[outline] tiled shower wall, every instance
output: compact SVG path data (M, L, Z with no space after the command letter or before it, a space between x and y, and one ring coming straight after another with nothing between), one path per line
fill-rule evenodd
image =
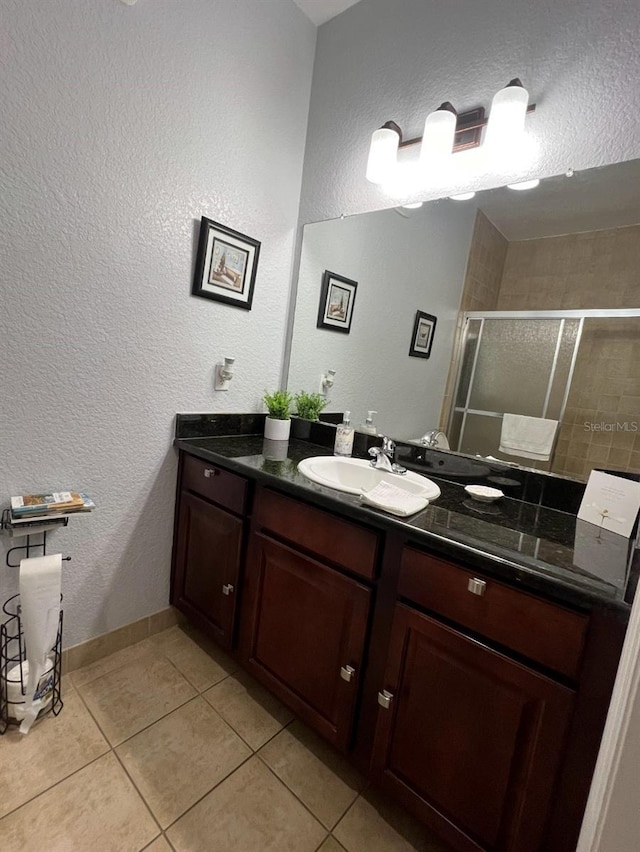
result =
M640 225L634 226L509 243L483 213L478 211L466 272L460 311L634 308L640 307ZM594 467L640 471L640 319L586 320L572 385L553 463L553 472L577 478L586 478ZM440 423L447 425L457 371L457 357L453 357ZM460 324L455 352L459 354Z
M640 318L625 320L586 320L572 385L554 459L553 472L586 479L594 467L640 471ZM628 227L509 243L504 266L504 274L496 306L497 310L528 310L634 308L640 307L640 225Z
M508 243L503 275L496 310L537 310L619 308L639 308L640 278L640 224L635 226Z
M554 459L553 471L575 477L586 478L594 467L616 470L640 470L640 318L627 319L586 319L571 389Z
M440 426L446 431L450 412L460 356L463 330L462 313L468 311L495 310L500 289L507 252L508 242L482 211L478 209L476 217L467 264L453 351L440 418Z

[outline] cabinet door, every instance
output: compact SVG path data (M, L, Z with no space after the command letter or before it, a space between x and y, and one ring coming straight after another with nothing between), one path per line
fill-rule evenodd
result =
M331 742L345 750L349 745L365 640L371 591L351 578L264 535L253 534L247 568L246 589L247 610L242 654L250 671L286 703L303 719Z
M373 761L375 778L460 852L491 850L499 852L542 852L540 846L573 699L572 691L444 625L398 603L394 619L385 683L385 692L378 696L379 705Z
M236 605L243 524L242 520L188 492L181 492L178 522L177 550L171 600L174 605L188 616L191 621L218 641L223 646L229 648L232 644Z

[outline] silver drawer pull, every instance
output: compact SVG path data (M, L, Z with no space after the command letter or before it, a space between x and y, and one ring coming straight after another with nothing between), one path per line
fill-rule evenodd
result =
M393 694L386 690L382 690L384 691L378 693L377 701L380 706L385 709L389 709L393 698Z
M204 471L204 477L207 478L215 477L220 472L216 469L205 468Z
M222 587L222 593L227 596L233 593L234 591L234 586L231 584L224 584Z
M468 591L473 594L479 596L483 596L485 593L487 584L486 581L476 578L470 578L468 581Z
M341 667L340 674L341 678L347 682L351 682L352 678L355 673L355 668L349 665Z

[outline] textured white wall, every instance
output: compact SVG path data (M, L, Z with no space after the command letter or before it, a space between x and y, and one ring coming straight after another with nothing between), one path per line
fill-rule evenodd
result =
M337 371L334 388L329 394L329 411L351 410L354 426L364 421L368 409L377 409L376 425L382 433L405 439L415 438L437 427L451 355L455 327L476 211L475 206L446 200L415 210L390 210L307 225L304 230L288 388L318 391L320 375L330 368ZM316 328L322 277L325 268L358 282L350 334ZM415 358L408 355L415 315L418 309L438 317L430 359Z
M564 172L569 166L578 169L640 157L640 91L635 83L640 72L638 0L510 0L395 0L363 0L319 29L312 95L300 220L307 222L392 206L395 202L364 179L370 134L386 120L393 119L402 127L406 139L421 134L426 114L448 99L461 111L480 105L489 106L493 94L515 76L520 76L539 107L528 119L528 130L538 150L531 162L509 174L484 174L469 182L479 188L501 185L529 174L547 176ZM450 183L417 194L425 198L449 194L454 188Z
M0 215L1 339L2 344L0 496L63 486L88 490L100 508L91 516L72 519L67 529L53 533L50 546L74 557L64 566L65 644L70 646L167 606L176 466L171 441L175 411L259 411L262 389L277 386L297 216L316 30L291 0L155 0L128 7L115 0L48 0L35 3L5 0L2 4L0 103ZM203 214L262 241L253 308L250 312L190 296L198 221ZM225 354L236 356L236 375L228 393L213 395L213 365ZM16 591L17 571L5 571L2 557L0 599Z

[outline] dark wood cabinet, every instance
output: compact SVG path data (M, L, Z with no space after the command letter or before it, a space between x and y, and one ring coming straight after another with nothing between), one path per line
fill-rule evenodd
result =
M176 568L173 586L172 603L189 617L193 622L215 638L223 647L230 648L232 643L238 588L243 522L229 513L189 493L184 493L181 500Z
M244 510L246 482L241 478L188 456L184 460L178 497L171 591L171 603L182 612L197 626L228 650L233 646L240 587L241 563L243 555L244 519L227 510L227 506L236 511ZM214 500L223 505L215 505Z
M245 578L242 638L242 657L247 668L310 725L336 746L344 750L349 747L362 670L372 590L359 581L271 536L268 532L255 530L251 537Z
M232 652L247 669L311 727L349 756L362 772L424 822L455 852L574 852L625 634L626 620L615 608L570 605L518 585L476 558L447 558L432 552L429 542L354 516L337 502L334 510L284 493L182 452L180 460L170 601L195 624Z
M396 605L383 689L380 694L373 765L375 780L460 852L539 852L574 698L572 690L440 622L403 604Z

